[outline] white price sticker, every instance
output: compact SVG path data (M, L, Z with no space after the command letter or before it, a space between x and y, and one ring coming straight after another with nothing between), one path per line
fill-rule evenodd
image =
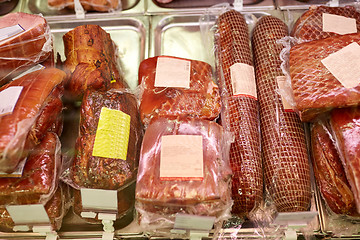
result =
M15 25L3 28L0 29L0 41L4 40L5 39L9 38L18 34L25 31L18 23L17 25Z
M112 211L117 212L118 207L117 200L117 191L115 190L90 189L82 188L81 188L81 193L82 205L83 209L95 210L99 210Z
M155 81L154 86L157 87L163 87L184 88L190 88L190 75L191 61L187 60L167 57L158 57L157 62L155 77Z
M18 225L33 225L50 224L50 221L48 216L43 205L41 204L34 204L30 205L10 205L6 206L6 208L15 224Z
M348 18L346 17L333 14L323 13L322 17L323 21L323 31L326 32L333 32L341 35L355 33L357 32L356 20L353 18Z
M230 67L231 79L233 91L233 95L242 95L257 99L256 85L254 67L247 64L241 63L235 63Z
M11 114L13 111L18 100L20 95L23 88L22 86L15 86L7 88L0 92L0 117L6 115Z

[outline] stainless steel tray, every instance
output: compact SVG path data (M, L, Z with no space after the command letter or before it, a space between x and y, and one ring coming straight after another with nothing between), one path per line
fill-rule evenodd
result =
M275 0L277 8L282 9L280 10L293 9L308 9L310 6L315 5L325 5L329 3L329 0L311 0L307 1L291 0ZM339 6L349 5L350 4L354 4L355 0L339 0Z

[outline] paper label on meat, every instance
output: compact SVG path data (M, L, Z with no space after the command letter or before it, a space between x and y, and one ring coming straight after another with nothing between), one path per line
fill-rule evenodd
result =
M191 61L182 59L171 58L167 57L158 57L157 62L154 87L163 87L184 88L190 88L190 73Z
M254 67L247 64L241 63L234 63L230 68L232 87L233 91L233 95L240 95L247 96L252 98L257 99L256 85Z
M108 158L112 158L126 160L127 154L130 131L130 122L131 116L121 111L107 108L103 107L101 110L93 148L93 156Z
M203 153L202 136L198 135L168 135L162 136L161 143L160 168L160 180L203 180Z
M360 84L360 46L356 43L352 43L347 46L336 52L331 54L327 57L322 60L321 61L324 65L344 87L349 88L353 88Z
M29 224L33 225L40 224L50 224L50 221L46 211L45 210L44 206L41 204L32 204L28 205L10 205L6 206L6 208L15 224L18 225L24 225Z
M282 91L286 91L286 77L284 76L277 76L276 79L278 86L279 90ZM282 103L285 111L288 112L294 112L294 110L293 108L286 99L284 95L283 97L283 94L280 94L281 96Z
M90 189L83 188L80 189L81 193L81 197L82 205L83 209L91 210L108 211L113 211L117 212L118 206L117 191L115 190Z
M18 34L24 31L26 31L18 24L16 25L15 25L3 28L0 29L0 41L4 40L5 39L9 38Z
M332 32L343 35L345 34L356 33L357 31L356 21L354 18L350 18L333 14L323 13L322 17L323 21L323 31L326 32Z
M23 86L11 86L13 87L9 87L0 92L0 117L6 115L11 114L13 111L20 96Z

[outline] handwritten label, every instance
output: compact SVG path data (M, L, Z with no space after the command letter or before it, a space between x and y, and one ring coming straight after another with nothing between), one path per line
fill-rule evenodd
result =
M12 86L14 87L9 87L0 92L0 117L6 115L11 114L13 111L18 100L20 95L23 88L22 86Z
M158 57L157 62L154 87L163 87L184 88L190 88L190 75L191 61L187 60L174 58L164 57Z
M349 18L342 16L331 14L325 13L324 12L322 16L323 22L323 31L326 32L332 32L343 35L345 34L356 33L357 31L356 20L353 18Z
M233 95L242 95L257 99L256 85L254 67L247 64L241 63L234 63L230 68L232 87L233 91Z
M202 136L198 135L167 135L161 137L161 145L160 168L160 180L203 180L203 155Z
M9 38L18 34L25 31L18 23L17 25L15 25L3 28L0 29L0 41L4 40L5 39Z
M108 158L113 158L126 160L127 154L130 131L130 124L131 116L121 111L107 108L103 107L101 111L95 138L93 152L93 156L103 157Z

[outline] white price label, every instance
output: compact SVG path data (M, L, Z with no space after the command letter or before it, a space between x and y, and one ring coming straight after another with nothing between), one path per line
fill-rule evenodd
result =
M34 204L30 205L10 205L6 206L6 208L15 224L18 225L33 225L50 224L50 221L48 216L43 205L41 204Z
M323 21L323 31L326 32L332 32L343 35L346 34L356 33L357 31L356 20L353 18L348 18L346 17L333 14L323 13L322 17Z
M155 77L155 81L154 86L157 87L163 87L184 88L190 88L190 75L191 61L187 60L167 57L158 57L157 62Z
M257 99L256 85L254 67L247 64L241 63L235 63L230 67L231 79L233 91L233 95L242 95Z
M100 210L111 211L116 211L116 213L118 208L117 199L117 191L115 190L90 189L83 188L81 188L81 196L83 209L97 210L102 211Z
M175 221L174 228L179 229L199 230L203 230L207 231L211 230L213 226L215 221L215 217L205 216L192 215L188 214L183 214L177 213L176 216Z
M16 35L24 31L26 31L18 24L16 25L15 25L3 28L0 29L0 41L1 41L8 38Z
M12 113L18 100L20 95L23 88L22 86L15 86L7 88L0 92L0 117L4 115L7 115Z

